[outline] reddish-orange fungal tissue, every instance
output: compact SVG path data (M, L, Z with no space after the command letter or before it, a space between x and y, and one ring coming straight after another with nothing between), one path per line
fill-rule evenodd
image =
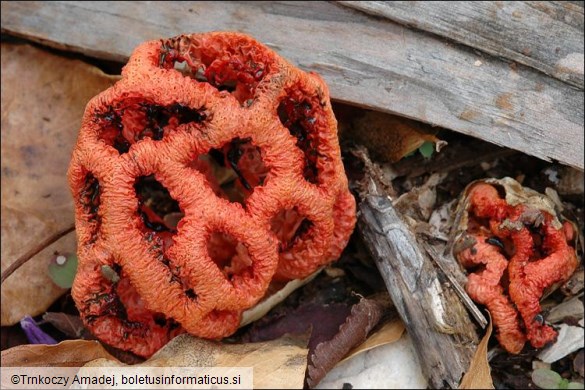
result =
M573 230L570 224L566 223L559 228L553 226L554 217L549 212L531 207L521 203L510 205L500 195L496 187L486 183L474 184L469 193L469 217L471 221L466 237L471 237L472 244L456 254L461 265L470 271L465 289L475 302L485 305L491 313L499 342L509 353L519 354L527 340L534 348L541 348L556 340L557 332L550 326L545 323L541 313L540 300L547 288L567 280L579 265L575 250L569 243L573 238Z
M186 35L144 43L135 49L123 71L121 81L88 102L67 177L75 200L79 269L71 292L86 326L106 343L148 357L179 333L187 332L200 337L218 339L232 334L238 327L242 312L262 299L271 281L302 278L339 257L355 225L355 201L348 188L337 137L337 123L332 111L327 86L318 75L299 70L260 43L242 33L215 33ZM114 280L102 272L106 265L120 276Z

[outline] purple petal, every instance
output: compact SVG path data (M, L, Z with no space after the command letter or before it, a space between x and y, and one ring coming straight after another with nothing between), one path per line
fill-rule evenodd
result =
M31 344L57 344L57 341L55 340L40 329L37 324L31 316L25 316L20 322L21 327L25 333L28 339Z

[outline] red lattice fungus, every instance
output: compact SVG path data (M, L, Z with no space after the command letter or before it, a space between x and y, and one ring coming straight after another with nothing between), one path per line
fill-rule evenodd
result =
M348 190L337 137L337 123L332 112L327 86L318 75L302 72L250 37L234 33L212 33L181 36L142 44L134 51L117 84L89 101L69 170L69 181L75 202L80 266L71 292L87 327L108 344L148 357L174 336L185 331L201 337L219 339L236 331L242 313L263 297L271 280L302 278L339 257L355 225L355 202ZM118 277L106 277L103 268L114 270Z

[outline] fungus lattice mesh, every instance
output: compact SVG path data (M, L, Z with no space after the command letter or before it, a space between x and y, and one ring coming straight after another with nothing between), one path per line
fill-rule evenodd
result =
M222 338L236 331L241 313L262 298L271 280L301 278L339 257L355 224L355 202L348 190L337 139L336 122L330 105L327 87L317 75L302 72L250 37L233 33L194 34L142 44L134 51L117 84L88 103L69 171L70 184L75 201L80 265L72 293L86 325L104 341L147 357L183 330L203 338ZM170 226L144 195L144 182L155 182L170 196L180 220ZM235 177L237 198L223 190L215 171L229 168ZM118 282L104 276L103 267L113 268L121 278Z

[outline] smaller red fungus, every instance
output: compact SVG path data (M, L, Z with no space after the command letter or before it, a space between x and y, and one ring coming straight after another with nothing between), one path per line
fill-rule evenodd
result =
M486 183L481 183L473 186L469 192L469 213L471 221L468 225L468 234L475 238L475 243L457 254L460 263L472 272L469 276L466 290L474 301L484 305L490 310L497 330L500 343L509 353L520 353L526 338L533 347L540 348L556 339L557 332L543 322L541 314L540 299L546 289L569 278L577 267L578 262L575 250L568 243L572 237L572 228L566 224L560 228L553 227L555 218L546 211L537 209L522 203L511 205L501 198L496 187ZM474 274L473 269L478 265L482 265L486 268ZM509 298L504 294L507 290L509 294ZM522 321L517 317L519 312Z
M544 220L536 234L543 237L541 248L542 254L536 253L534 249L535 243L533 236L526 227L519 232L512 232L511 236L516 249L515 255L511 257L509 270L510 284L509 290L510 296L517 306L525 325L528 339L533 347L540 348L552 341L556 340L557 332L540 319L541 308L539 301L545 290L554 284L565 281L572 275L578 264L574 249L569 246L563 229L557 229L552 226L552 216L544 211Z
M526 339L519 325L518 314L510 301L505 295L502 285L502 278L508 266L508 262L499 247L488 243L489 238L482 235L474 236L475 242L472 247L466 249L459 254L459 260L465 268L473 268L479 265L485 265L484 270L469 275L466 290L471 298L477 303L485 305L492 314L499 342L507 351L517 354L522 350Z

